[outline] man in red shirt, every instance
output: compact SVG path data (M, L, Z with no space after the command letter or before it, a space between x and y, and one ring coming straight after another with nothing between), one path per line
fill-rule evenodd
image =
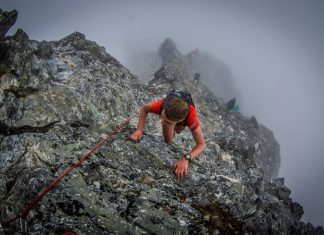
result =
M180 179L188 174L188 163L202 152L205 147L205 140L196 115L196 111L194 105L190 104L180 97L174 97L168 98L168 97L155 102L143 105L140 110L140 114L137 129L129 138L134 142L138 142L142 138L143 134L145 121L148 113L153 113L160 116L162 128L164 139L167 144L171 144L174 137L177 132L178 134L184 130L186 126L190 129L194 140L195 140L196 144L192 151L184 156L174 164L174 171L178 179Z

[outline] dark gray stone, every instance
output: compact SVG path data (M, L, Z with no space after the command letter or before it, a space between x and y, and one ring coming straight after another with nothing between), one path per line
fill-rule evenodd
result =
M6 34L9 30L14 24L16 21L18 13L16 10L14 10L10 12L4 11L1 8L0 10L0 41L4 40L6 35Z

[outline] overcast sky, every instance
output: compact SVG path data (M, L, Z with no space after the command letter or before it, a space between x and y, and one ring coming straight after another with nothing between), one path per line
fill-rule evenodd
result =
M324 175L324 127L323 123L324 117L324 80L324 0L291 0L199 1L156 1L152 0L126 1L95 0L89 1L65 0L0 0L0 8L7 10L17 9L19 14L15 25L9 34L13 33L19 26L34 40L57 40L75 31L83 32L88 39L95 41L106 48L107 52L125 64L130 51L140 48L155 50L166 37L172 38L180 51L185 54L196 48L209 53L222 60L230 67L237 87L242 93L243 99L240 104L243 111L248 116L253 115L262 123L272 130L281 147L282 160L279 177L285 177L285 183L292 191L292 198L303 206L305 211L303 220L318 225L324 225L324 189L323 185Z

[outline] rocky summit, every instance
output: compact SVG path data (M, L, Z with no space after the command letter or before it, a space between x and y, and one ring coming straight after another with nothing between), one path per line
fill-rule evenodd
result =
M194 72L199 66L199 60L193 60L177 50L176 45L171 39L164 40L157 52L163 62L151 81L146 85L96 43L87 39L83 34L76 32L58 41L33 41L21 28L12 36L5 35L16 19L17 12L5 12L1 10L0 15L0 190L0 234L101 234L324 234L323 228L302 222L303 207L290 199L290 191L284 184L284 178L277 178L280 164L280 148L271 131L253 117L245 117L240 113L227 110L226 103L201 82L194 80ZM207 146L194 162L190 163L188 176L184 180L177 181L172 169L174 162L194 146L191 134L188 130L176 136L171 146L164 143L158 115L149 115L142 140L136 144L127 139L137 126L138 115L123 129L116 132L111 139L98 149L85 161L70 172L32 207L19 216L41 192L68 169L82 158L120 124L138 110L143 104L161 99L174 88L185 89L192 94Z

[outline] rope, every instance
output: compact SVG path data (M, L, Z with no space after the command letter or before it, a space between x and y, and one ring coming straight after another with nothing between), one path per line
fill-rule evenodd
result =
M7 226L13 222L20 218L26 218L29 212L40 199L52 188L60 181L71 171L78 166L84 161L96 150L109 140L116 134L121 132L129 123L132 118L134 118L137 113L136 111L135 113L115 128L115 130L103 140L100 142L82 158L76 163L62 174L40 193L39 193L33 201L29 203L29 205L22 210L18 215L12 218L0 223L3 227Z

